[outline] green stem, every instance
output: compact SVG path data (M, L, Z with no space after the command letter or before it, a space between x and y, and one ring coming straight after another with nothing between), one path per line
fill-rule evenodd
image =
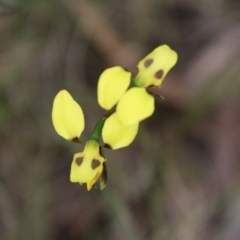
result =
M99 142L100 136L101 138L102 130L102 129L104 125L106 118L103 118L99 120L95 126L91 134L90 139L94 140L98 142Z

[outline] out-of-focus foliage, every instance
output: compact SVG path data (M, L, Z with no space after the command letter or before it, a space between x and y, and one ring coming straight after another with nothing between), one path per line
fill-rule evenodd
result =
M124 0L103 1L47 0L1 0L0 8L0 163L0 239L73 240L77 239L92 240L110 239L197 240L235 240L240 238L239 222L240 218L240 104L240 44L239 1L233 0L190 1ZM155 93L165 96L165 100L156 102L154 115L142 123L138 134L134 143L126 149L114 151L104 150L108 163L109 182L104 191L100 191L98 186L88 193L84 187L69 182L69 173L73 154L82 150L82 146L71 144L58 136L54 131L51 120L51 113L53 98L60 89L67 89L83 107L87 127L83 134L83 138L87 139L93 126L103 113L97 103L97 82L101 73L108 67L120 65L134 72L137 62L148 53L161 44L167 44L178 53L179 59L177 64L164 81L162 88Z

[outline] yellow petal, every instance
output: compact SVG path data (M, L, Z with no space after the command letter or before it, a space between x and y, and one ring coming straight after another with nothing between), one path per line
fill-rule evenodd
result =
M169 46L165 45L161 45L163 46L160 46L155 49L138 63L138 68L139 72L134 81L135 85L139 87L143 87L154 86L160 87L164 78L171 68L176 64L177 60L178 57L176 52L172 50Z
M81 108L78 104L66 90L61 90L56 96L53 103L52 115L52 119L54 127L57 133L64 138L68 140L71 140L75 138L79 138L84 128L84 116Z
M128 88L130 84L131 77L131 73L127 71L120 67L116 66L116 67L109 68L104 71L101 75L99 79L97 93L98 91L98 102L101 107L107 110L111 109L119 100L124 93Z
M131 144L131 143L134 139L137 133L139 124L135 124L127 126L123 126L119 124L116 113L115 113L106 119L102 132L102 137L105 144L110 146L112 150L113 149L117 149L120 148L125 147Z
M101 174L103 167L102 165L106 160L100 155L99 150L99 144L94 140L89 140L86 144L86 145L83 152L77 153L74 155L71 167L70 177L70 181L73 182L85 183L94 181L94 180L97 175L97 172Z
M147 92L145 88L140 88L134 87L127 91L123 96L119 102L116 110L118 121L119 121L121 125L126 126L138 123L142 120L152 115L154 111L154 97L147 93Z

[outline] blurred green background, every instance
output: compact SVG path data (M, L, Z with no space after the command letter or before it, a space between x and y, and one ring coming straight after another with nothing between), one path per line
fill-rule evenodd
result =
M0 0L0 188L0 239L48 240L140 240L144 239L159 240L240 240L240 57L240 0L202 0L198 1L182 0L159 1L155 0L110 0L96 1L84 0ZM141 123L140 130L134 142L128 147L117 151L103 150L108 160L108 183L104 191L100 191L98 184L88 193L85 186L69 183L69 173L73 154L82 150L84 146L66 141L57 135L52 126L51 113L53 99L57 92L65 87L81 105L85 114L86 128L82 138L86 140L96 122L105 112L98 106L96 92L98 78L102 71L108 67L120 65L134 72L137 62L156 47L162 44L167 44L179 53L179 61L164 81L163 87L156 92L166 97L164 101L156 101L156 110L152 117Z

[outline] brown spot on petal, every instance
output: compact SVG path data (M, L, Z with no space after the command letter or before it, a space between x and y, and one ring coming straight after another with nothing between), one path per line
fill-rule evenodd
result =
M95 159L93 159L91 165L92 169L96 169L99 165L100 167L100 161Z
M101 180L104 185L105 186L107 182L107 171L106 164L104 161L103 166L103 170L101 176Z
M149 85L147 88L147 90L151 88L155 88L157 86L153 85Z
M112 149L111 145L110 145L106 143L106 145L105 143L103 147L110 149Z
M75 137L70 140L71 141L77 143L81 143L81 141L77 138L79 137Z
M144 66L147 68L150 67L154 60L152 59L148 59L144 62Z
M155 77L158 79L161 79L164 73L163 70L159 70L155 73Z
M103 157L104 157L103 154L103 152L101 146L99 146L99 155Z
M84 158L80 157L75 160L75 161L78 166L80 166L82 163L83 159Z

